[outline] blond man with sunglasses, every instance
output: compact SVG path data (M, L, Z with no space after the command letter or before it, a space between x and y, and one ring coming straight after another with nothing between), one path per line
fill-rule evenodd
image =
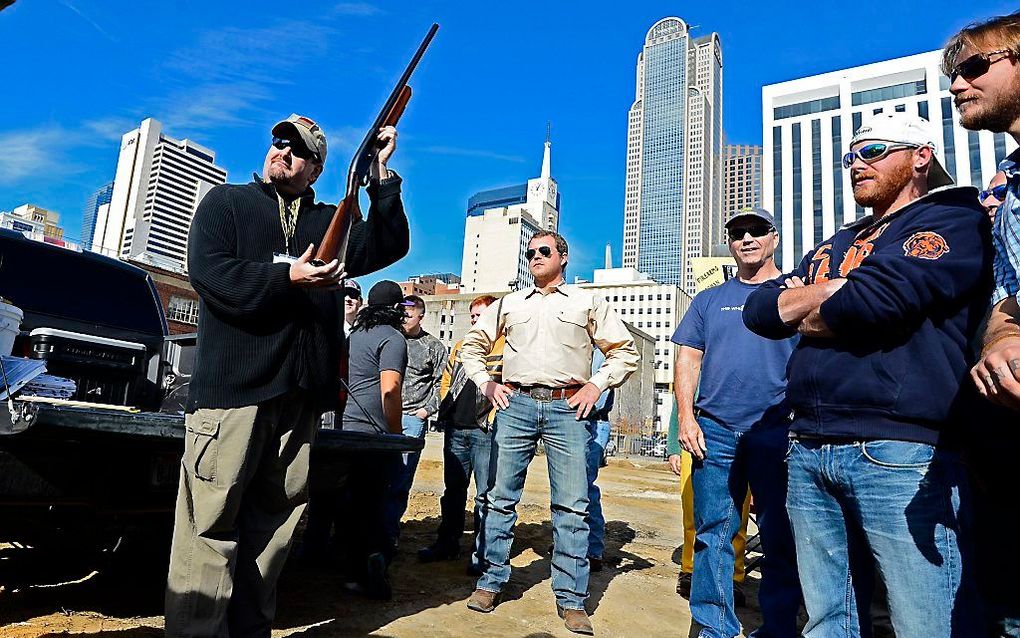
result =
M982 194L982 204L995 213L993 225L995 286L991 301L993 306L983 338L981 358L970 373L979 392L1002 410L996 413L989 404L975 413L974 424L981 435L970 438L968 452L971 468L977 478L975 527L978 535L978 580L986 600L986 636L1020 636L1020 585L1003 568L1003 511L1015 501L1016 481L1014 469L1020 439L1015 410L1020 410L1020 307L1017 302L1020 261L1020 151L1015 151L998 165L999 172ZM952 80L950 87L964 128L1008 134L1020 143L1020 11L967 26L951 38L944 49L943 70Z
M798 332L802 336L789 361L787 394L793 414L789 452L787 506L795 540L799 573L809 619L802 633L807 638L869 635L871 626L869 612L876 565L886 585L891 619L897 638L972 637L979 621L969 560L969 495L959 449L968 422L966 374L973 361L970 347L984 313L991 284L991 226L973 187L955 188L936 156L935 132L927 120L902 113L878 114L858 130L842 163L850 172L855 200L872 214L845 226L808 253L795 271L763 285L748 298L744 311L745 324L760 335L780 340Z

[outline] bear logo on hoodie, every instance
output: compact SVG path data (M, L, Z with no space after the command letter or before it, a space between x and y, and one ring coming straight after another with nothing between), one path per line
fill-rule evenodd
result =
M930 260L935 260L950 252L948 242L939 233L928 231L914 233L904 242L903 247L905 256L913 257Z

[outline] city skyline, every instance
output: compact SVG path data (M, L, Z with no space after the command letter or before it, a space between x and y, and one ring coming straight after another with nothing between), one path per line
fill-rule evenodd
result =
M414 80L415 96L401 125L401 140L392 166L401 173L412 226L412 249L404 260L371 278L401 279L406 273L459 270L464 204L470 194L517 181L531 160L534 141L553 120L560 188L570 194L562 212L561 230L571 244L571 273L587 276L600 265L606 241L621 256L626 110L633 100L634 50L652 23L677 11L669 2L645 2L620 18L615 4L595 2L581 12L569 7L538 5L482 8L469 14L439 3L339 3L326 8L314 21L283 15L270 3L207 5L199 12L165 10L122 3L82 4L76 12L56 3L16 3L0 14L0 32L13 48L37 52L13 69L9 82L33 100L9 100L0 106L0 141L9 151L0 162L0 208L9 209L27 201L58 212L73 241L86 199L114 175L119 137L147 116L162 120L175 137L192 139L214 150L234 181L246 181L265 155L270 125L294 111L315 116L330 137L331 161L316 188L320 200L339 200L349 153L428 23L435 19L443 28ZM791 6L781 13L740 1L729 8L743 19L723 20L713 6L683 10L697 37L718 31L726 49L725 128L728 143L761 144L761 86L937 48L952 31L977 18L1014 9L1008 2L932 3L921 10L907 6L856 7L852 20L842 11ZM494 27L515 35L514 47L477 47L477 34ZM60 48L34 46L40 22L77 55L65 56ZM298 38L303 44L278 57L265 43ZM791 32L798 38L764 38L762 34ZM841 40L866 42L867 46L832 46Z

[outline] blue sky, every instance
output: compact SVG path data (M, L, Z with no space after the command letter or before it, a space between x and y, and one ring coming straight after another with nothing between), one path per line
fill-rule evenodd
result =
M694 34L720 32L724 57L724 125L730 143L761 143L761 85L937 48L956 29L977 18L1016 10L1015 2L976 0L953 2L760 3L570 2L275 2L20 0L0 14L0 40L8 54L0 112L0 210L30 202L59 212L69 237L79 236L81 211L90 193L113 178L121 135L147 117L156 117L170 137L189 138L213 149L232 182L244 182L261 167L272 123L295 111L318 120L330 138L330 161L316 188L322 200L335 202L340 197L349 157L430 22L442 24L436 41L412 82L416 94L401 124L400 147L391 164L405 177L405 203L411 219L412 249L408 257L378 275L398 279L417 273L460 270L466 200L478 190L517 183L538 175L547 119L552 122L553 172L562 193L561 229L571 244L571 274L589 277L610 241L618 265L621 249L626 117L634 95L634 65L648 27L663 16L676 15L695 26Z

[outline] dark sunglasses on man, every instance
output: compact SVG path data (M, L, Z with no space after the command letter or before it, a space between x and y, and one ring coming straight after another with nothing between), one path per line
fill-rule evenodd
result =
M1008 191L1008 184L1002 184L989 189L984 189L979 192L979 201L983 201L989 197L993 197L997 200L1004 201Z
M731 228L727 230L730 241L738 241L743 240L746 234L750 234L752 238L759 238L764 237L773 231L773 227L768 224L759 224L755 225Z
M992 64L1015 54L1009 50L998 50L996 51L976 54L957 64L951 71L949 75L951 82L955 81L957 77L962 76L965 80L969 81L981 76L987 72ZM1001 56L994 60L990 59L995 56Z
M548 246L543 245L538 248L536 253L536 249L528 249L525 254L527 260L530 261L537 255L535 254L540 254L544 257L549 258L552 254L552 249Z
M304 160L312 160L319 161L318 154L310 150L300 141L287 139L274 136L272 139L272 145L279 150L283 150L290 147L291 152L294 156Z

